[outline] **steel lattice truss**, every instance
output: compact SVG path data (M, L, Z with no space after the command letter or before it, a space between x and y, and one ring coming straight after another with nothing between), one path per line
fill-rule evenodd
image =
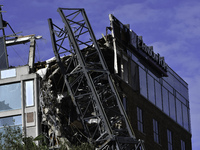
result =
M52 23L52 19L48 19L51 36L53 49L59 66L63 75L69 93L73 102L76 107L79 118L83 125L84 133L87 137L88 142L94 144L96 148L103 149L139 149L141 142L137 141L131 127L123 107L121 101L103 57L87 17L85 13L84 9L75 9L57 8L64 24L64 29ZM70 61L66 64L61 58L65 55L71 55ZM85 50L86 46L92 49L89 51Z

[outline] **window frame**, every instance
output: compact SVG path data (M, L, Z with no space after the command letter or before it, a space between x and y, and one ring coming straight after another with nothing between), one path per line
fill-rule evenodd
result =
M0 118L0 123L1 121L0 128L0 132L3 132L5 128L10 127L8 126L13 127L18 127L22 128L22 115L21 114L19 115L14 115ZM5 119L6 123L2 124L2 120L4 122L3 120ZM10 119L10 122L8 122L8 119Z
M5 79L9 78L16 77L16 68L11 68L13 69L1 70L0 73L0 79Z
M139 82L140 94L146 98L148 99L148 94L147 91L148 93L147 80L147 73L143 68L139 67Z
M186 146L185 141L181 140L181 150L186 150Z
M22 108L22 102L21 104L22 96L22 91L21 86L22 86L21 82L11 82L13 83L9 83L0 85L0 91L1 89L0 95L0 102L1 102L5 103L5 107L7 103L7 106L9 107L5 108L1 108L0 111L1 112L13 110L18 110ZM2 93L4 94L1 95L1 93ZM12 102L13 97L14 99ZM7 97L4 97L5 96ZM13 106L10 106L11 105Z
M159 124L157 120L153 119L153 132L154 142L158 143L159 145L160 143L160 135L159 128Z
M34 87L34 80L28 80L24 81L23 85L24 83L24 88L25 102L25 106L27 107L31 107L35 105L35 103L34 98L35 100L34 94L34 90L35 92ZM29 102L31 101L26 98L28 97L30 98L31 97L26 95L28 95L31 93L27 93L27 84L25 84L29 82L33 82L32 83L31 87L32 86L31 96L32 100L30 100L33 102Z
M143 116L143 112L141 108L137 107L137 122L138 130L143 133L144 133L144 127Z
M173 150L173 138L172 131L168 129L167 130L167 138L168 146L168 150Z

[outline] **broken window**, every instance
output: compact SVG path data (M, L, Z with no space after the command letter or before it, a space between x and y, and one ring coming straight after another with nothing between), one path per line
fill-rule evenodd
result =
M2 85L0 87L0 111L8 110L19 109L21 108L21 83L14 83L10 84Z

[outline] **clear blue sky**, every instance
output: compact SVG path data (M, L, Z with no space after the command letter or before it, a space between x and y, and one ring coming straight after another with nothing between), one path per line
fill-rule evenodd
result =
M51 17L56 24L62 23L57 10L58 7L73 8L83 8L85 9L94 31L97 38L100 38L102 33L105 33L106 26L109 26L109 21L108 14L112 13L122 22L125 24L130 24L131 28L139 35L143 35L144 42L148 45L153 45L155 53L159 53L166 58L165 59L169 66L181 76L189 85L189 91L191 112L192 136L193 150L198 150L200 147L200 98L200 58L199 60L200 52L199 47L200 39L200 0L122 0L53 0L0 0L0 4L4 5L3 10L8 12L3 13L4 20L8 21L16 32L23 32L19 34L25 35L34 34L43 36L43 40L37 41L36 61L40 61L48 59L54 56L52 51L49 31L47 19ZM12 58L10 64L16 61L20 63L27 63L25 57L27 57L27 49L30 45L23 45L24 49L20 46L15 48L8 48L9 57ZM6 34L11 34L10 29L6 30Z

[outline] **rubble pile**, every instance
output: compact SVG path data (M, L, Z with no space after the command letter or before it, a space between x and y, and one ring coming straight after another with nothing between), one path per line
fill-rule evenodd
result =
M54 57L53 59L49 60L46 61L46 68L39 69L37 72L41 77L40 98L40 105L42 116L42 132L47 136L45 137L49 138L49 142L50 146L55 146L59 147L60 143L63 141L69 141L70 143L77 144L77 142L83 141L83 135L81 135L82 126L80 122L77 117L76 109L72 102L65 85L64 79L60 72L60 70L56 62ZM66 61L66 65L70 59L69 55L68 57L63 58L63 61Z

